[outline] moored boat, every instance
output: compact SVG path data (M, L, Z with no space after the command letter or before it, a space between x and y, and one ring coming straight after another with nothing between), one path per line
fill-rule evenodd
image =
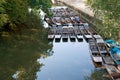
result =
M55 38L55 42L60 42L60 40L62 36L62 30L58 29L60 30L56 30Z
M110 47L118 45L117 44L117 42L111 39L107 39L109 40L105 40L106 45L110 48Z
M62 29L62 38L63 42L67 42L69 37L69 30L67 29L70 29L66 26L63 26Z
M96 43L100 53L102 57L105 64L114 64L114 62L111 56L110 57L109 49L108 51L107 47L102 38L100 39L95 39L98 41Z
M77 41L83 41L83 37L82 32L78 29L74 29L75 34L77 39L79 40Z
M75 42L76 38L75 33L73 27L69 27L68 31L69 29L69 37L71 42Z
M110 49L110 53L112 58L118 67L119 65L120 67L120 49L116 47L111 47Z
M71 42L75 42L76 38L75 34L73 33L69 33L70 40Z
M105 64L105 67L110 76L112 80L120 80L120 71L113 65L109 65Z
M84 29L80 29L83 35L87 42L90 41L88 40L93 38L89 31L87 29L83 28Z
M55 35L55 31L51 29L50 29L48 33L48 38L49 40L53 40L55 36L54 33Z
M89 42L90 49L90 53L92 58L95 63L102 64L103 60L102 62L102 58L98 49L95 43L96 42L91 42L90 44Z
M92 35L95 40L98 39L102 38L94 29L90 27L91 28L88 28L89 31Z

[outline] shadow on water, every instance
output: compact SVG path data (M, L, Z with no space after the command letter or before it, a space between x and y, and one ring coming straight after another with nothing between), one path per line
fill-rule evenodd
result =
M47 35L45 31L46 31L45 29L41 29L37 28L39 29L29 29L24 31L22 35L17 35L17 34L13 36L3 37L0 38L0 80L35 80L37 76L36 77L36 72L40 70L40 69L43 65L43 64L38 62L37 59L42 57L46 58L45 57L52 55L53 54L49 54L50 50L51 52L52 44L49 44L48 40L46 38Z
M107 75L107 71L104 69L102 69L98 68L99 69L95 68L97 69L94 69L90 75L86 75L84 78L86 79L84 80L111 80L108 74Z

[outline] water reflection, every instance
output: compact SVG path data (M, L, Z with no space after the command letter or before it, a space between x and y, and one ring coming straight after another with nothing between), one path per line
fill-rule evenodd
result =
M85 78L85 80L111 80L105 69L99 69L101 68L97 69L94 69L90 75L86 75Z
M91 59L89 52L89 50L88 43L84 40L80 42L76 39L75 41L71 42L69 38L68 41L69 42L63 42L61 38L60 42L55 42L55 40L52 42L47 41L46 37L44 37L48 35L42 34L43 32L40 33L31 34L28 36L29 35L24 35L4 38L0 38L0 80L85 80L85 76L89 75L91 75L87 77L91 77L92 73L94 76L95 74L90 71L94 70L94 66Z
M42 30L43 31L45 30L41 29L42 31L36 32L29 32L30 30L23 32L25 33L21 35L17 35L6 37L1 37L0 40L0 80L35 80L37 76L36 77L36 72L38 72L43 65L42 63L38 63L37 60L37 59L41 57L45 57L50 56L49 52L51 51L52 45L53 44L48 44L48 42L45 36L48 36L44 34L43 34ZM38 30L40 30L39 28ZM41 36L43 37L40 37Z
M84 42L80 42L76 40L75 42L71 42L69 38L68 41L69 42L64 42L63 43L62 38L60 42L55 42L55 39L53 42L53 46L52 51L54 52L52 56L45 58L47 59L42 58L44 59L38 59L39 62L44 64L44 66L40 69L42 70L37 73L37 80L84 80L84 76L91 74L91 70L95 69L94 68L94 64L93 66L92 61L90 57L88 43L87 44L85 40L82 41Z

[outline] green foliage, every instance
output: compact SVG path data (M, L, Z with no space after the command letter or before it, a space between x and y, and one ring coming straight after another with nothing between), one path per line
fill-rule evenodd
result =
M39 68L43 66L43 65L37 62L37 59L41 57L42 56L46 56L46 57L50 55L50 53L46 50L51 49L52 49L52 45L47 44L50 42L45 38L47 38L45 34L44 35L45 31L44 33L43 28L42 26L39 26L38 29L25 29L21 32L23 33L22 35L14 34L13 36L9 37L4 37L0 38L0 43L1 41L0 48L0 65L1 63L0 69L1 73L0 71L0 80L35 80L36 78L36 73L41 69ZM16 71L20 71L22 73L19 73L17 79L13 79L12 75L16 73ZM32 16L28 18L32 21L29 22L35 21L33 20L37 17L35 17L31 15ZM38 24L38 22L35 23ZM42 36L44 37L41 37Z
M100 30L100 35L101 33L104 37L109 38L114 37L112 38L117 39L118 37L118 33L120 29L120 24L119 26L120 22L120 12L119 14L120 10L120 0L87 0L87 2L92 8L95 14L95 17L101 20L103 22L101 23L97 26L98 30Z
M6 11L12 23L13 22L24 22L25 18L26 20L26 16L28 13L28 8L27 1L25 0L6 0L7 2L5 5Z
M8 20L8 16L5 11L4 4L7 2L4 0L0 0L0 27L1 29L3 25L4 27L5 22L6 24Z
M37 59L41 57L42 55L49 56L47 50L52 48L52 45L48 45L47 34L46 30L42 27L40 23L40 19L33 14L32 13L28 13L28 7L32 6L30 4L29 6L28 0L5 0L0 0L0 31L1 31L3 31L2 33L0 32L0 33L3 37L0 38L0 43L1 41L0 48L0 65L1 63L0 70L0 80L15 80L12 76L17 72L15 71L19 71L22 72L17 75L19 75L19 79L16 80L35 80L36 76L36 73L42 65L37 62ZM5 31L9 29L13 30L15 31L10 34L13 36L9 36L9 33ZM29 0L30 1L35 1L33 0Z
M1 29L3 25L4 27L5 22L6 24L8 20L8 15L6 14L0 14L0 27Z
M24 28L20 26L22 25L23 26L24 24L27 28L26 24L28 24L27 20L28 16L30 13L28 12L28 8L30 7L35 10L38 10L39 8L44 9L42 10L49 14L48 8L51 6L51 1L49 0L0 0L0 31L5 31L3 30L11 31L9 30L13 31L20 30L24 30L19 28Z
M40 8L41 9L50 16L51 15L48 10L51 6L52 5L51 0L29 0L29 4L31 8L34 8L39 9Z

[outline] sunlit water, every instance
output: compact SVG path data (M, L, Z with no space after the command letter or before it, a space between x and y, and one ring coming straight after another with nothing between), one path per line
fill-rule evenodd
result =
M53 55L49 57L42 59L38 59L39 62L44 64L44 66L39 70L41 71L37 72L37 80L84 80L84 77L88 75L90 75L91 72L94 68L90 55L89 51L89 47L88 42L87 44L85 40L82 42L78 42L76 39L76 42L70 42L70 40L67 41L69 42L62 42L62 40L59 42L57 42L53 41L53 47L52 49Z

